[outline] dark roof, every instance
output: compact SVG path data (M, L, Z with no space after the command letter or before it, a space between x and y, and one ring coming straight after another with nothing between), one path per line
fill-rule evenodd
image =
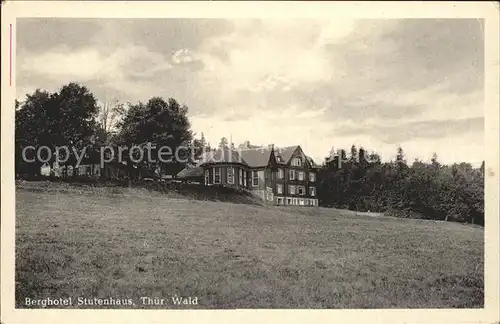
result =
M199 166L206 163L241 163L253 168L260 167L264 167L268 165L272 148L270 147L258 147L260 148L248 149L236 149L232 150L228 149L219 149L214 152L206 152L197 164ZM279 163L285 164L289 162L290 159L299 146L295 145L281 148L279 146L274 148L275 155L281 157L281 161L276 161ZM317 167L313 160L309 157L307 157L313 167Z
M203 175L203 168L201 167L192 167L188 168L185 168L178 173L176 177L179 178L193 178L202 177Z
M271 149L267 148L259 148L255 149L243 149L239 151L239 153L242 158L248 166L253 167L263 167L267 165L268 165L269 160L271 151Z
M262 147L257 149L251 149L241 150L240 153L243 159L249 166L254 167L262 167L267 165L269 161L271 150L273 149L269 148ZM274 147L275 156L281 156L281 161L279 160L276 162L284 164L288 163L293 154L298 147L297 145L280 148L282 147Z
M308 160L311 166L311 167L315 168L319 168L320 166L316 164L312 158L308 156L305 157L308 159Z
M285 147L281 148L279 147L275 148L275 155L277 156L281 156L282 160L276 162L284 164L288 163L293 154L296 150L299 147L296 145L294 146Z
M239 163L246 164L239 155L237 150L233 150L226 148L220 149L214 152L207 152L210 154L204 154L200 162L201 164L214 163Z

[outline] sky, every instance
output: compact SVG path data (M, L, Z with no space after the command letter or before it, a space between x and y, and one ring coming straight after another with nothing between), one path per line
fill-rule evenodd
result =
M409 163L416 158L428 162L435 152L440 163L469 162L478 166L484 158L484 41L481 21L474 19L381 19L376 20L256 19L225 20L219 19L134 19L18 18L16 25L16 54L15 65L16 97L21 101L37 88L56 91L69 82L77 82L88 87L99 101L144 102L154 96L171 97L188 106L192 129L199 137L201 133L215 147L223 136L231 139L237 145L247 140L256 145L274 144L278 146L299 145L318 163L322 162L332 148L349 150L352 144L379 153L384 160L394 159L398 145L402 147Z

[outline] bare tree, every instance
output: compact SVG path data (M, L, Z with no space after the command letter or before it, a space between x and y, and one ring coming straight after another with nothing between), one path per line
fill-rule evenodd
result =
M117 100L111 101L104 101L100 106L100 110L98 118L98 122L104 134L104 141L107 142L110 134L114 133L119 122L125 112L124 105Z

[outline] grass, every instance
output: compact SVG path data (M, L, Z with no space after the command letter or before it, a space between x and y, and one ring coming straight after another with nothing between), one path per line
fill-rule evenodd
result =
M142 190L70 189L37 190L37 185L16 187L16 307L24 307L24 298L65 297L133 298L136 308L158 308L140 304L140 296L170 299L173 295L197 297L198 305L176 306L169 302L160 308L446 308L483 307L483 229L454 223L401 219L322 208L297 208L271 207L182 199Z

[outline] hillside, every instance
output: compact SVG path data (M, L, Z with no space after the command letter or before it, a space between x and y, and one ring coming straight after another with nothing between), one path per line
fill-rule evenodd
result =
M155 308L140 303L140 296L169 298L174 295L197 297L198 305L184 307L205 308L406 308L483 307L483 229L454 223L393 218L326 208L280 208L197 200L134 189L87 188L43 186L39 184L26 184L16 187L16 307L23 307L23 297L69 297L134 298L135 307ZM183 307L168 305L158 307Z

